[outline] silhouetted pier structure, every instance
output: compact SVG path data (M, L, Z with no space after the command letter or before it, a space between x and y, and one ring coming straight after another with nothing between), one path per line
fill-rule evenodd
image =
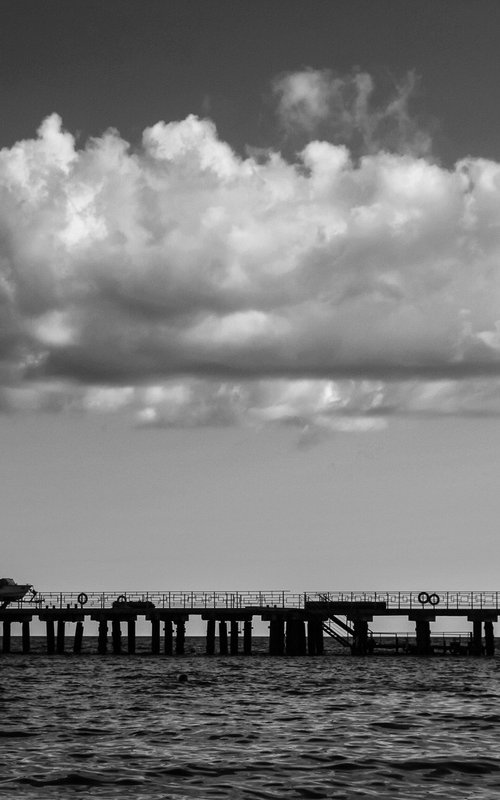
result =
M380 652L402 654L430 655L437 652L493 656L495 652L494 626L500 612L500 593L496 591L392 592L313 592L264 591L260 592L57 592L40 592L30 600L23 599L0 610L2 633L0 655L11 653L12 625L21 625L21 651L26 654L31 650L31 623L34 619L46 624L46 654L64 654L69 644L66 625L75 624L71 652L81 654L86 621L96 622L98 627L97 654L136 653L136 624L139 617L150 623L152 654L183 655L185 650L186 624L194 617L206 623L206 653L213 656L217 651L222 655L252 655L252 631L254 618L269 624L269 654L273 656L323 656L325 637L330 637L354 655L365 656ZM440 617L462 617L470 626L464 645L463 638L449 632L437 645L430 625ZM414 624L414 634L373 633L370 627L373 621L396 616L402 617ZM123 640L126 629L126 648Z

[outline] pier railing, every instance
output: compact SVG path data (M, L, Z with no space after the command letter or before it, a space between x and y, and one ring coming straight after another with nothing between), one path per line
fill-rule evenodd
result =
M282 608L304 608L308 602L341 603L384 603L389 611L435 608L441 612L445 610L456 611L462 609L499 609L500 591L441 591L428 589L420 591L332 591L292 592L284 590L244 591L150 591L98 592L93 591L67 592L40 591L32 598L27 596L17 603L10 605L22 608L81 608L95 609L110 608L116 601L152 603L158 609L234 609L277 607Z

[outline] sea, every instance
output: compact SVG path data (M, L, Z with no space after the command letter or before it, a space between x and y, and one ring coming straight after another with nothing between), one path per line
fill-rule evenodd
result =
M41 646L28 656L18 652L0 656L0 797L30 800L78 798L153 800L163 798L182 799L281 800L288 798L405 798L500 798L500 660L451 655L431 657L376 655L364 658L330 652L320 657L269 657L264 642L257 643L255 656L205 656L202 640L188 639L185 656L151 656L145 647L136 655L95 655L87 641L83 655L46 656Z

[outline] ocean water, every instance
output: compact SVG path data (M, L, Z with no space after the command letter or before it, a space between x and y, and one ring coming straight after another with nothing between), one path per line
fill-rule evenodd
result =
M162 798L219 798L272 800L286 798L492 798L500 796L500 673L497 658L378 656L358 659L345 654L319 657L272 658L266 655L203 657L191 643L184 657L120 656L56 656L11 654L0 658L0 798L86 798L150 800Z

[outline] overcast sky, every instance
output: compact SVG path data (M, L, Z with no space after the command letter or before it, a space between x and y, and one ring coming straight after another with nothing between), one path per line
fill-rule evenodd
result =
M464 0L267 0L71 0L2 0L0 39L0 368L1 501L4 545L1 573L50 589L496 589L500 501L497 468L500 433L500 189L499 2Z

